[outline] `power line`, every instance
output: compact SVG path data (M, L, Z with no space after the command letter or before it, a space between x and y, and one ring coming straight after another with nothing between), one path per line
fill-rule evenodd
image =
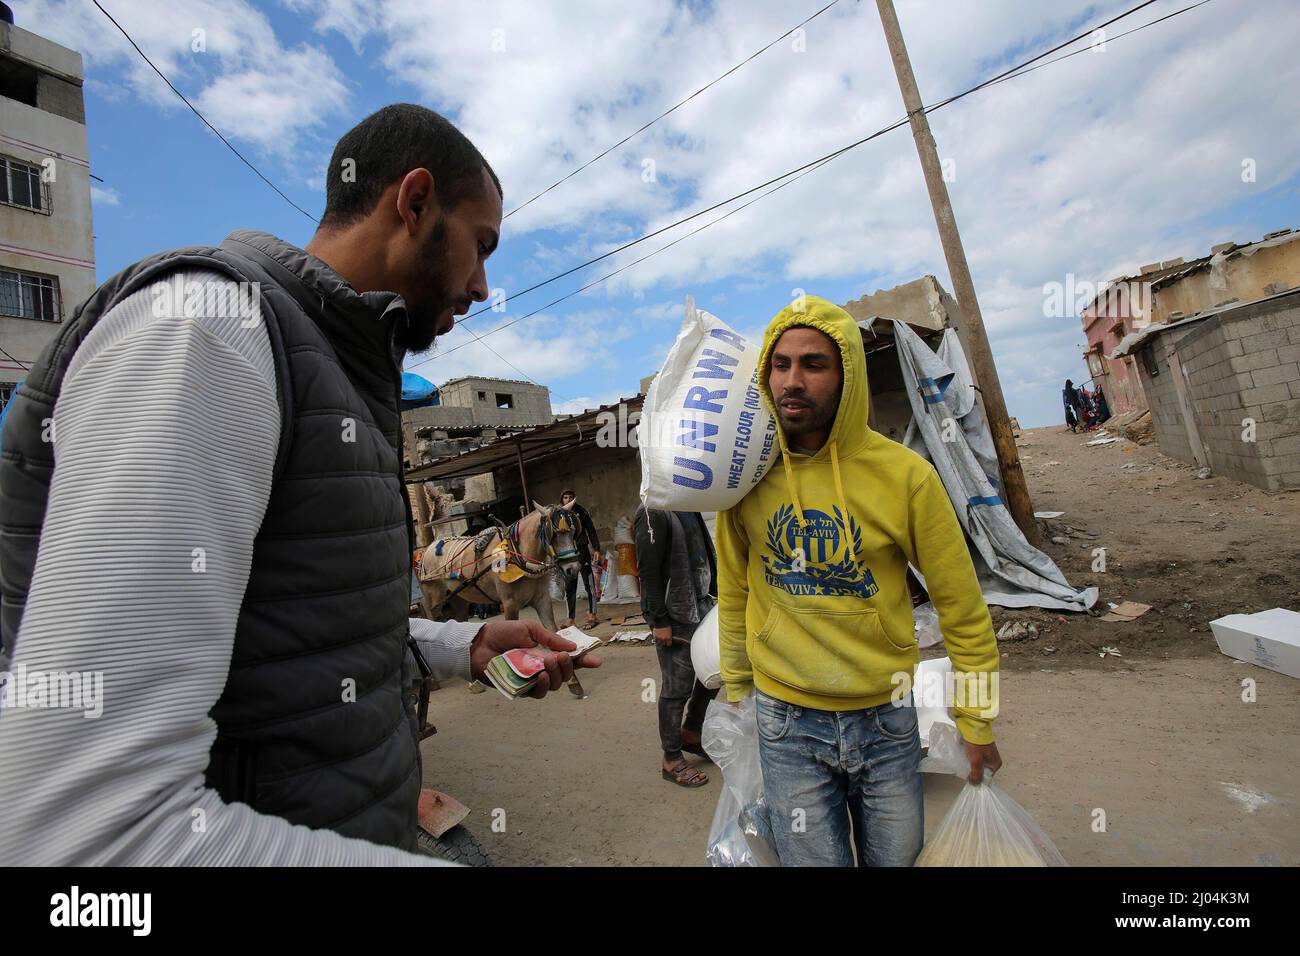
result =
M873 133L810 162L775 177L628 242L515 293L511 298L525 295L664 233L728 204L797 174L821 166L858 147L908 123L909 119L905 117ZM929 113L945 107L965 97L1019 73L1032 64L1158 1L1145 0L1132 8L989 79L924 109ZM487 307L470 313L461 321L460 326L491 308Z
M31 363L26 363L18 359L2 347L0 347L0 354L2 354L16 364L22 369L28 370L32 367Z
M740 206L633 261L576 289L538 309L488 330L482 337L474 336L479 343L487 336L529 318L558 304L656 255L745 209L764 198L818 169L820 165L815 165ZM424 360L418 364L424 364L474 344L466 342ZM821 165L829 161L825 160Z
M1187 6L1112 37L1103 39L1103 42L1110 42L1137 32L1191 10L1209 3L1212 0L1199 0L1199 2ZM991 85L1022 76L1057 62L1082 53L1093 52L1092 46L1069 52L1039 65L1026 69L1012 77L1004 77L995 81Z
M499 359L519 374L527 381L540 387L550 387L543 386L518 367L471 330L465 329L477 342L481 344ZM562 400L568 401L570 398L552 389L555 395ZM427 363L427 359L408 367L408 371L417 365Z
M264 175L217 130L185 96L158 68L141 49L129 34L97 0L92 0L97 8L112 22L146 62L206 126L213 131L231 151L279 195L314 222L319 221L295 203ZM486 343L482 344L507 365L533 384L538 384L524 372Z
M199 119L250 169L288 203L313 222L319 222L316 218L295 203L242 154L186 97L162 72L149 58L129 34L97 0L91 0L94 4L117 28L142 58Z
M741 68L773 46L828 10L840 1L833 0L795 26L791 28L748 57L628 135L510 211L503 216L503 221L574 176L578 174L705 91Z

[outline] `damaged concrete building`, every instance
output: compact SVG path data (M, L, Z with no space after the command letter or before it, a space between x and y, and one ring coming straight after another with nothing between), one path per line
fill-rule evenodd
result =
M1213 248L1212 255L1174 270L1151 283L1153 316L1159 321L1126 335L1109 358L1136 363L1160 450L1166 454L1268 490L1300 489L1300 232L1285 229L1249 245L1226 243Z
M1153 283L1189 266L1182 258L1142 266L1137 274L1115 278L1106 282L1080 314L1088 345L1084 358L1093 385L1102 389L1112 413L1118 415L1145 411L1148 407L1134 357L1125 356L1112 361L1109 357L1125 336L1145 328L1154 322L1151 308Z
M467 376L449 380L438 389L439 403L403 412L405 466L409 472L431 462L475 450L514 432L549 424L555 420L548 387L527 381L475 376ZM423 532L435 526L440 534L458 534L485 520L501 500L490 475L458 475L436 484L416 484L411 488L412 509Z
M872 429L901 443L912 418L912 411L894 341L891 320L899 320L910 326L931 348L935 348L947 328L954 328L966 354L970 352L957 302L931 274L921 278L844 303L843 307L858 323L867 357L867 373L869 384L869 423Z

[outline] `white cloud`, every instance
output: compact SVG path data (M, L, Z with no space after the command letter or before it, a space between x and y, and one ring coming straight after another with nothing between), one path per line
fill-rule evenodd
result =
M553 403L553 412L558 415L570 415L579 414L585 411L616 403L622 399L633 397L625 391L607 391L597 396L583 396L556 404Z
M93 203L110 206L118 206L120 203L120 197L116 191L109 187L103 187L92 185L90 190Z
M281 44L265 14L244 0L135 0L103 4L158 68L193 102L224 135L249 142L289 164L300 145L346 108L349 88L340 69L321 48L305 45L290 49ZM14 4L19 23L38 23L41 35L83 53L88 85L110 98L121 98L124 88L161 112L160 122L173 123L176 112L187 108L139 55L111 22L91 4L64 0L21 0Z
M1293 91L1300 86L1292 4L1285 0L1209 4L1127 38L1115 35L1179 7L1165 0L1110 28L1106 52L1087 52L966 98L930 116L941 157L955 164L951 195L1012 412L1044 405L1046 382L1080 375L1078 319L1044 317L1042 285L1073 275L1096 283L1159 259L1204 254L1214 241L1246 240L1291 223L1266 221L1267 208L1250 202L1300 171L1300 126L1294 122ZM807 16L781 1L704 5L658 0L629 4L378 0L281 0L325 37L340 36L430 106L455 117L500 173L511 209ZM517 289L831 151L902 117L903 108L873 3L842 3L807 26L805 53L783 41L637 138L507 220L504 241L532 252L511 278ZM746 331L769 315L726 314L727 295L781 281L814 292L831 281L852 280L863 293L932 273L951 289L911 136L905 127L875 140L559 308L493 335L487 341L527 374L583 397L593 374L632 360L610 348L618 336L640 334L648 346L634 356L638 365L671 328L685 291L726 280L702 305ZM322 119L345 111L348 83L322 50L310 45L286 49L264 16L242 0L140 0L113 11L165 70L236 134L266 149L301 150ZM911 0L898 10L922 93L931 104L1125 9L1121 0L988 0L980 4ZM21 18L51 24L49 35L87 52L91 82L122 69L134 94L169 110L180 105L92 6L36 0L17 4ZM506 363L473 343L426 367L445 377L471 371L519 377ZM631 262L729 208L613 257L592 276ZM208 54L200 62L190 50L191 30L207 24ZM512 316L546 303L549 290L509 303ZM571 322L569 308L607 311L604 319ZM481 333L503 318L488 315L470 325ZM1241 181L1246 159L1257 166L1257 182ZM644 159L654 159L655 180L643 182ZM1230 230L1205 225L1216 218L1234 222Z

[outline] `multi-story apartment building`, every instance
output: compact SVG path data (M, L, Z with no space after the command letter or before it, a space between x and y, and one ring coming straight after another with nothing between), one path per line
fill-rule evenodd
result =
M87 133L82 88L82 55L14 25L6 5L0 4L0 361L0 408L45 346L57 334L61 323L96 287L95 277Z

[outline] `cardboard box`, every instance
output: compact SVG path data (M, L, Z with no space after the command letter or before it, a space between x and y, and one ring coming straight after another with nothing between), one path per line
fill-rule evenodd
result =
M1288 609L1276 608L1252 614L1232 614L1212 621L1211 626L1220 650L1224 655L1300 679L1300 613Z

